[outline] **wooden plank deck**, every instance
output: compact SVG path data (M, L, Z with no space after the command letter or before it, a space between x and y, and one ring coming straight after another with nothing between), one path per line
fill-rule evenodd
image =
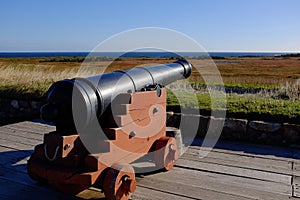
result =
M300 160L300 150L295 149L228 142L219 143L205 158L199 158L199 151L200 147L196 146L189 147L185 154L180 158L171 172L140 176L137 177L138 185L136 192L132 195L132 199L162 199L177 199L181 200L192 199L239 199L243 200L256 199L296 199L300 194ZM55 130L55 127L37 122L29 122L27 121L0 127L0 199L104 199L104 195L97 190L92 188L81 193L75 197L63 194L52 189L44 185L39 185L28 177L26 167L27 160L33 151L34 146L42 142L44 133ZM209 148L200 148L206 152Z

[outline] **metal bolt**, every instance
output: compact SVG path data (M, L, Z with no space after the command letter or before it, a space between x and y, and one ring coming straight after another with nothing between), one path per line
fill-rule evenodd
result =
M131 131L129 135L131 137L135 137L136 136L136 132L135 131Z
M159 111L157 107L156 106L153 110L153 114L157 113Z
M173 151L175 150L174 145L172 144L170 144L169 149Z
M70 148L72 146L69 144L67 144L64 146L64 150L66 150Z
M126 176L122 178L122 183L123 181L122 185L125 190L125 191L130 192L134 192L136 188L136 181L131 179L130 177Z
M123 182L126 182L128 180L128 176L124 176L122 179Z

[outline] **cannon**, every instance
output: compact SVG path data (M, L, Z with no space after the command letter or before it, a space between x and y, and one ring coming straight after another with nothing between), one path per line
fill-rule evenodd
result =
M172 63L154 66L139 67L123 71L117 71L92 77L68 79L53 83L47 93L46 104L41 107L40 114L42 119L49 122L53 122L56 127L56 131L44 134L43 143L35 146L33 153L28 161L28 174L35 180L48 182L52 186L66 193L76 194L92 186L101 189L107 199L128 199L129 194L133 192L136 187L135 170L131 164L144 157L154 162L156 170L166 171L171 170L179 156L178 150L179 145L175 138L174 131L170 133L166 130L166 91L165 86L177 80L190 77L192 65L185 60L181 59Z

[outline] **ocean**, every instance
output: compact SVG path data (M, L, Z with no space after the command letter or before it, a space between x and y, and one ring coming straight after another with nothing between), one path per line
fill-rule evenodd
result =
M133 57L151 57L158 58L171 57L175 57L179 55L186 57L199 57L208 55L214 57L257 57L276 56L285 55L288 53L276 52L271 53L261 52L210 52L206 53L198 52L179 52L178 54L170 52L130 52L125 54L120 57L126 58ZM75 57L80 56L85 57L89 55L89 52L0 52L0 58L28 58L51 57L55 57L59 56L66 57ZM95 56L99 56L103 57L116 58L121 53L117 52L94 52L90 55Z

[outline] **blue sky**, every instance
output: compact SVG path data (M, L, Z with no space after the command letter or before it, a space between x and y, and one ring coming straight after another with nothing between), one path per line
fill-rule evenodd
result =
M194 39L209 51L263 51L270 52L295 51L300 52L300 0L181 0L126 0L122 1L108 0L32 0L1 0L0 5L0 51L90 51L102 41L115 34L130 29L144 27L159 27L173 29L188 35Z

